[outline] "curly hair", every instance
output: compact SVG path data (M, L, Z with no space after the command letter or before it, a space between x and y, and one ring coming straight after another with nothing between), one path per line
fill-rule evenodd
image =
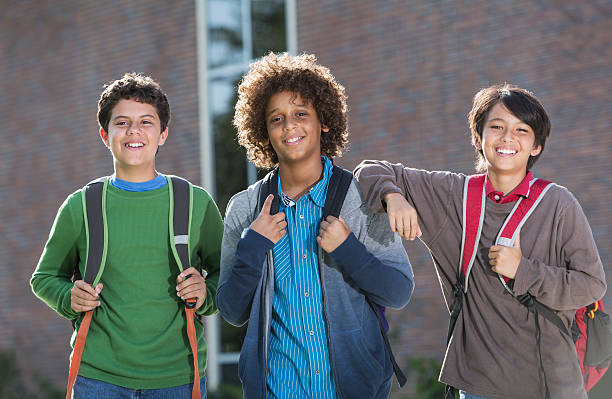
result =
M320 123L328 127L330 131L321 135L321 154L330 158L341 156L342 151L348 142L348 130L346 96L344 87L337 82L327 67L317 64L315 55L307 54L292 56L286 53L276 54L271 52L250 65L250 70L242 79L238 88L238 95L233 122L238 132L238 143L247 149L247 157L259 168L270 168L278 165L278 157L269 141L265 117L265 109L271 96L282 91L287 91L299 94L301 98L313 105Z
M170 121L170 106L166 95L162 90L158 83L148 76L142 74L132 73L127 73L121 78L111 82L104 86L104 90L101 94L98 104L98 110L97 117L99 125L104 131L108 132L108 126L113 109L119 101L123 99L136 101L154 106L156 109L160 120L161 132L165 130Z

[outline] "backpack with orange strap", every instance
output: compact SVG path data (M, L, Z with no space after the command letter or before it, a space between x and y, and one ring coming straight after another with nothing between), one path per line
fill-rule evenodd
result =
M106 260L108 232L106 218L106 194L110 178L104 177L87 184L82 191L83 214L84 218L87 249L86 253L84 281L94 287L98 284L104 270ZM170 244L175 261L181 271L189 267L188 235L192 212L193 187L187 180L174 176L166 176L169 187L169 230ZM86 339L94 310L86 311L77 333L70 365L66 399L70 399L72 395L72 389L77 376ZM195 313L196 298L190 298L185 301L185 308L187 323L187 334L193 357L194 365L194 381L192 393L192 399L201 399L197 353L197 339L194 321ZM80 280L81 276L77 268L74 278Z
M540 367L543 372L547 398L551 398L542 360L540 344L541 334L539 323L539 314L558 327L560 331L573 339L577 352L585 388L588 392L603 376L607 370L612 359L612 325L609 317L604 311L601 300L577 310L570 332L554 311L538 301L529 293L516 295L512 289L512 284L508 278L499 275L500 282L507 291L535 315L536 337ZM486 174L467 177L464 184L463 199L463 228L460 261L457 281L454 287L455 300L450 319L447 338L447 347L450 342L457 319L462 308L463 296L467 292L470 273L479 243L484 216L486 199ZM535 209L553 183L542 179L532 179L530 185L528 197L519 199L504 222L496 239L495 245L513 246L516 236L527 219ZM454 387L446 386L446 398L454 398Z

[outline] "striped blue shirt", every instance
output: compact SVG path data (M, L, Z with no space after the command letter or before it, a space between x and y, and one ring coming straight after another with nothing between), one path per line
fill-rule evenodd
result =
M321 283L320 279L316 237L318 233L329 180L332 173L332 163L327 157L322 157L324 164L323 178L306 194L296 201L283 194L279 175L278 187L280 196L279 211L285 212L287 225L287 234L276 243L273 250L275 274L275 283L268 359L267 390L269 398L336 398L335 387L331 370L328 348L327 329L324 313Z

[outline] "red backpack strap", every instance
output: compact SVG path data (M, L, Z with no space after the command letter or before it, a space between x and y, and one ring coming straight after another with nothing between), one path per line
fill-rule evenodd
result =
M552 185L552 182L542 179L534 179L530 182L530 186L527 197L519 199L502 226L494 244L512 247L517 235L528 218L533 212L544 196L544 195ZM506 289L511 293L513 293L506 283L511 280L499 274L500 280Z
M467 176L464 183L463 202L463 227L460 259L459 272L459 276L464 278L463 290L467 293L469 275L475 259L476 253L480 238L484 216L486 195L486 188L485 181L486 175L482 175Z

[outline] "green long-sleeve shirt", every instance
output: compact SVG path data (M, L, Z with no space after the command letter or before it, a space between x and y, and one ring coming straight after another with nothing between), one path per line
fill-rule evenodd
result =
M188 343L185 314L180 298L176 294L176 278L180 271L171 252L168 229L169 199L168 185L156 190L144 192L127 192L109 185L106 199L108 231L107 261L101 280L100 306L95 309L83 355L79 375L130 388L141 389L156 389L186 384L193 381L193 361ZM75 320L78 328L82 314L71 309L70 302L71 279L77 265L84 276L86 245L81 194L80 189L67 198L60 208L40 260L31 280L32 291L64 318ZM220 251L223 227L221 216L214 202L206 191L194 186L192 216L189 241L191 267L207 271L206 283L207 295L205 302L196 312L201 315L210 315L217 312L215 300L219 271ZM206 363L206 350L202 323L197 320L199 374L204 375ZM71 341L74 345L75 333Z

